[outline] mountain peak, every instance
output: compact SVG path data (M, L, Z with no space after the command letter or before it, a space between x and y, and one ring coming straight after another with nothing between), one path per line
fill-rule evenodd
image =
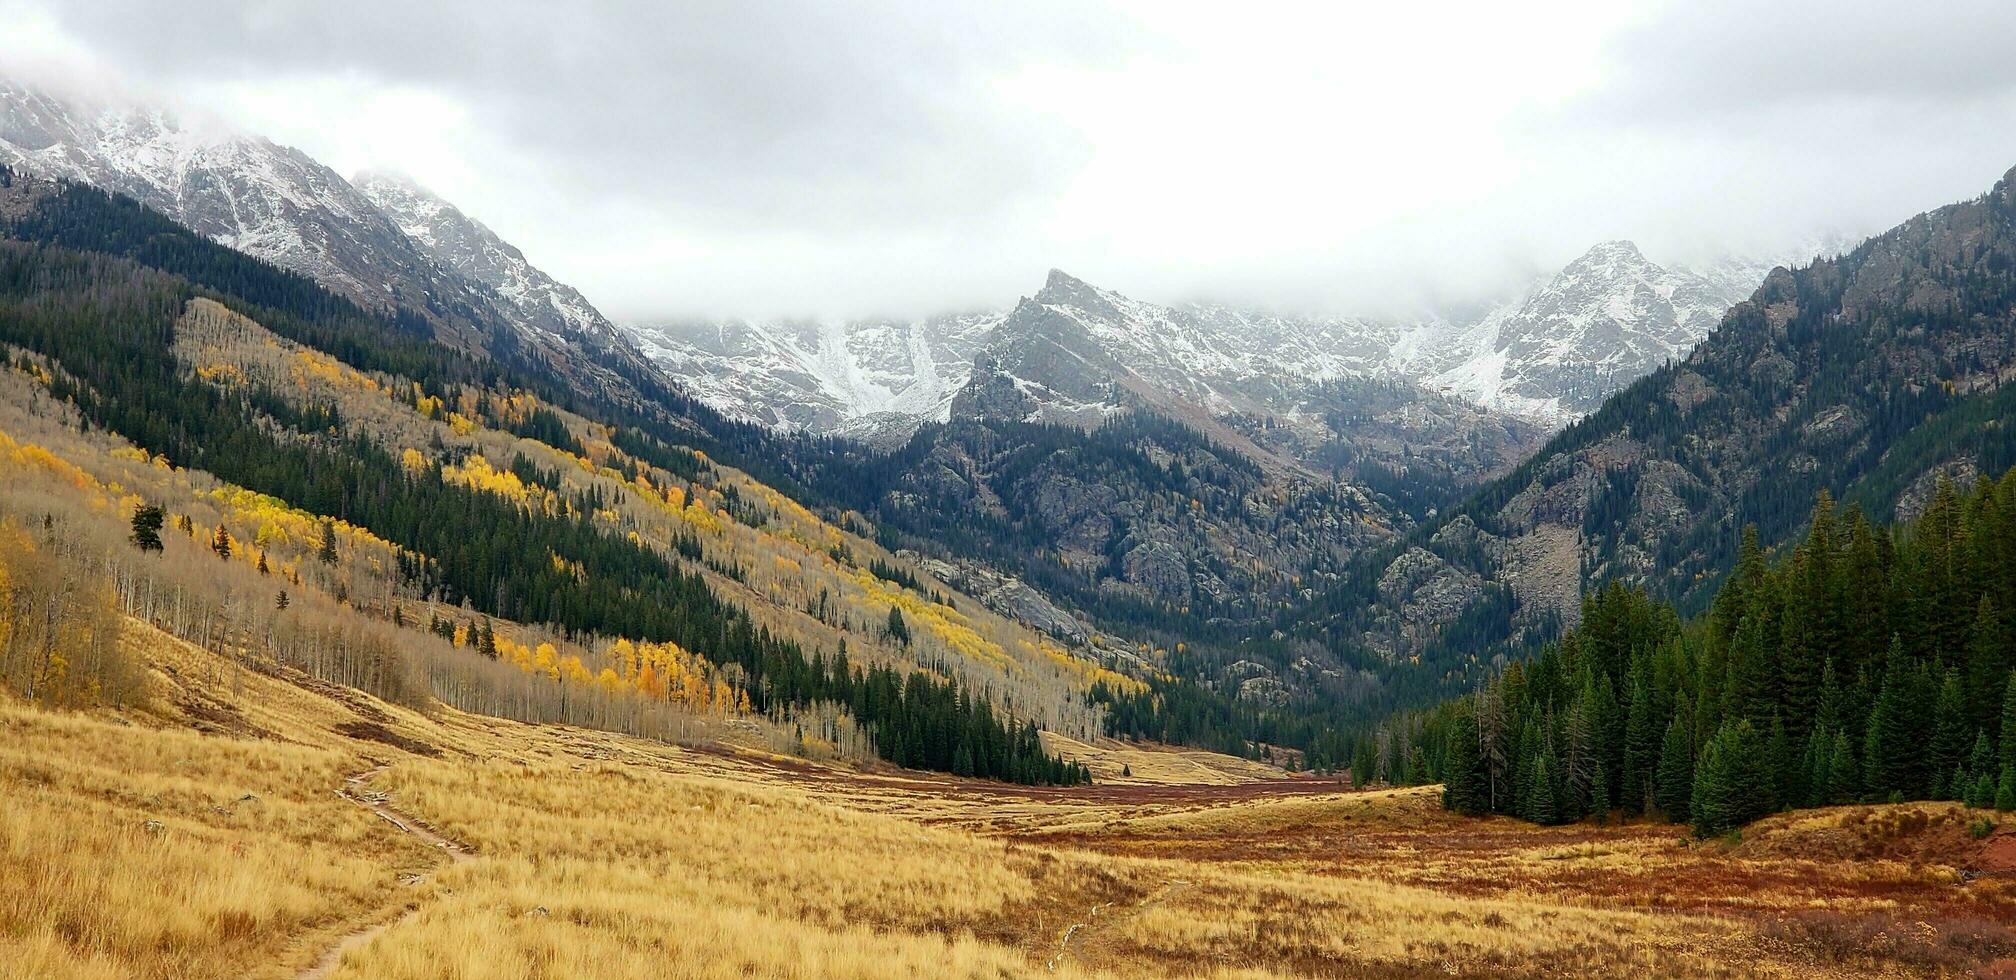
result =
M1059 269L1054 268L1048 271L1045 284L1035 298L1044 303L1067 302L1074 296L1095 290L1093 286Z
M1634 241L1617 239L1597 243L1571 263L1570 267L1592 265L1617 266L1622 265L1646 265L1650 264Z
M363 170L354 174L349 180L353 185L370 193L372 188L378 188L394 190L413 196L438 199L438 196L409 176L401 172L386 170Z
M1038 304L1076 308L1102 317L1118 318L1122 315L1114 305L1108 293L1060 270L1052 269L1049 273L1044 287L1033 298Z

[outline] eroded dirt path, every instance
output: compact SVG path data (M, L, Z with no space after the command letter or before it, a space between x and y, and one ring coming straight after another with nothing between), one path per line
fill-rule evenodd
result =
M347 777L336 795L368 810L398 830L445 854L450 864L468 860L472 856L469 848L440 834L416 819L396 809L383 792L368 788L369 781L390 767L382 763L367 770ZM362 946L393 926L407 921L418 914L418 907L411 906L395 917L358 928L341 936L324 951L311 966L297 974L298 980L321 980L331 975L348 950ZM420 875L402 876L402 882L412 889L424 884L433 876L431 871Z
M1130 919L1164 902L1172 895L1191 886L1193 882L1177 879L1169 879L1158 888L1120 913L1108 914L1111 904L1093 905L1085 921L1073 923L1065 929L1060 938L1057 951L1046 964L1046 969L1053 973L1065 958L1071 955L1073 939L1079 939L1082 948L1084 938L1092 936L1095 931L1103 931L1115 922Z

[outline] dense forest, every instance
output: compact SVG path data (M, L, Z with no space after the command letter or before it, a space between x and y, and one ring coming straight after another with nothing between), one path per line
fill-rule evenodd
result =
M1673 607L1614 583L1585 597L1581 623L1529 662L1514 663L1474 693L1422 712L1398 716L1355 746L1353 770L1398 782L1444 782L1446 806L1461 811L1506 813L1543 823L1649 812L1691 823L1700 835L1721 834L1780 809L1864 801L1947 799L2008 810L2016 804L2016 468L1997 480L1984 477L1964 492L1943 481L1918 519L1894 528L1875 526L1857 509L1820 496L1804 539L1772 558L1760 547L1754 529L1742 536L1735 565L1704 614L1684 621Z
M999 720L988 701L924 674L842 673L812 685L810 662L799 646L751 625L747 613L718 598L701 578L647 547L596 529L585 515L551 515L445 479L437 463L417 470L400 464L384 446L327 433L333 417L318 411L273 415L277 399L227 393L179 371L171 349L177 319L191 299L205 294L275 324L276 331L308 343L325 343L378 370L409 369L433 385L495 381L395 317L383 320L292 275L209 242L139 207L87 189L66 186L46 195L15 227L56 245L0 242L0 340L48 356L65 370L52 381L52 393L75 404L89 424L116 432L148 451L311 511L360 525L422 557L400 569L432 598L521 622L548 624L574 635L598 634L672 643L743 670L743 686L756 710L824 698L847 702L877 737L877 753L900 764L1027 782L1083 782L1087 773L1037 748L1033 727ZM552 430L558 419L533 415L530 432ZM201 275L208 288L164 269ZM94 241L124 258L87 250Z

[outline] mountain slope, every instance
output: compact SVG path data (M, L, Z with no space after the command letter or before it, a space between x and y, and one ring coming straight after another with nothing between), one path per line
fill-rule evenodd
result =
M638 411L663 413L670 384L577 294L529 266L518 251L430 194L380 178L371 183L396 213L307 154L254 136L182 122L164 111L139 106L86 106L0 78L0 162L26 172L84 183L133 198L218 243L302 274L370 310L424 320L444 343L551 374L584 399L619 401Z
M396 637L445 611L459 648L494 621L509 641L490 652L582 696L556 698L563 710L606 714L600 725L622 726L646 711L593 707L604 694L704 704L722 715L795 717L830 741L842 735L901 765L952 770L956 740L992 739L992 746L966 746L967 771L1029 782L1078 778L1035 749L1037 723L1087 739L1099 734L1099 708L1087 698L1091 685L1126 689L1138 684L987 611L979 602L903 568L895 557L854 533L826 522L775 489L696 452L555 407L429 337L404 331L301 278L213 243L125 199L92 188L0 172L0 342L34 355L8 381L47 388L11 401L68 419L65 441L82 434L117 440L117 465L142 464L105 493L135 492L180 509L190 479L220 486L202 505L225 514L208 534L218 556L288 561L290 585L305 579ZM455 681L457 696L507 700L511 687L532 681L504 673L506 692ZM369 557L339 567L340 551L374 541ZM263 609L272 597L237 595L230 603ZM124 520L133 499L95 508Z
M1596 245L1518 303L1500 308L1464 332L1463 339L1473 351L1468 359L1430 376L1428 385L1495 408L1558 423L1588 413L1612 393L1668 361L1678 359L1710 332L1727 309L1749 294L1758 283L1738 277L1714 277L1654 265L1628 240Z
M2016 170L1980 198L1920 215L1841 256L1795 270L1777 270L1690 355L1623 390L1511 474L1486 486L1437 530L1422 532L1404 558L1442 573L1498 581L1518 596L1522 611L1494 628L1499 640L1555 619L1574 621L1582 587L1611 578L1640 584L1688 609L1699 607L1732 554L1744 525L1755 523L1767 544L1795 533L1822 489L1887 514L1938 471L1991 471L2012 462L2005 382L2016 376ZM1389 659L1421 653L1461 655L1438 641L1436 629L1473 610L1475 604L1453 604L1403 637L1380 624L1408 617L1376 587L1393 567L1363 567L1325 601L1331 642Z
M859 437L880 444L898 444L926 420L943 420L951 395L966 382L974 354L1000 317L996 314L945 315L916 321L778 322L680 322L629 327L629 336L662 370L707 404L729 415L792 430Z
M652 370L618 330L580 292L531 265L520 250L443 199L406 178L382 173L367 173L356 176L352 185L390 219L400 232L434 262L500 297L515 314L514 322L556 345L569 345L619 359L630 373L643 374Z

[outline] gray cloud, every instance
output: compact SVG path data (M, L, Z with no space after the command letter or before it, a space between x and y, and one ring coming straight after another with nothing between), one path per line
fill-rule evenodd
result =
M1603 238L1635 237L1655 259L1694 260L1720 252L1773 250L1823 230L1875 231L1922 209L1980 192L2016 158L2016 16L1997 3L1672 3L1623 18L1607 6L1537 10L1493 21L1490 4L1422 19L1327 7L1209 13L1159 3L1123 9L1098 3L570 3L368 0L346 3L15 0L154 96L198 98L334 79L327 92L420 91L457 106L472 141L444 171L374 143L363 163L414 170L617 315L911 312L1012 303L1054 265L1155 300L1207 296L1273 307L1385 312L1499 291ZM356 155L357 133L303 127L282 136L329 160ZM1554 69L1566 63L1589 77L1565 91Z
M985 91L990 78L1028 56L1087 62L1113 57L1119 40L1114 24L1069 4L1035 5L1011 20L978 5L468 2L433 4L380 0L341 4L112 0L57 10L64 26L131 71L169 84L234 76L251 85L288 75L347 74L433 89L466 103L499 141L539 160L553 176L620 197L636 196L690 218L732 218L745 226L858 227L982 212L1052 190L1081 148L1053 139L1036 120L1005 113Z

